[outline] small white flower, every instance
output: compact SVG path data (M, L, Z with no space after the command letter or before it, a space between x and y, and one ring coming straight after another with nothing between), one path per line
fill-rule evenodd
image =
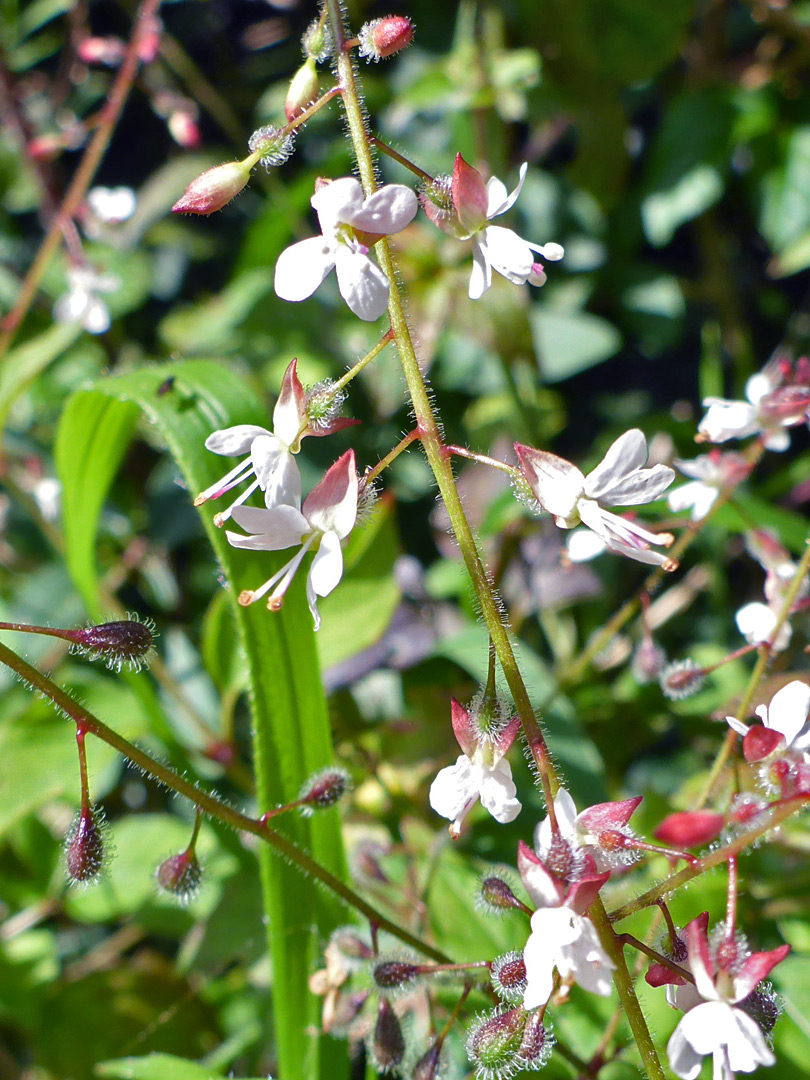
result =
M792 628L788 619L784 621L775 639L771 640L788 592L794 580L798 567L775 537L768 530L756 529L746 535L746 549L760 564L766 572L764 591L766 603L758 601L750 602L738 610L735 616L737 627L750 644L770 643L773 651L780 652L787 648L792 636ZM810 581L806 578L800 586L796 599L806 596L810 587Z
M560 528L570 529L581 523L597 535L608 549L644 563L667 566L668 560L664 553L652 550L653 546L669 546L674 540L671 534L653 534L636 523L609 511L605 507L644 504L658 499L672 482L675 472L661 464L646 468L647 454L646 440L640 430L633 429L618 438L608 450L602 462L586 477L572 464L557 455L515 443L520 468L541 508L551 513Z
M80 322L86 331L93 334L102 334L110 328L110 316L106 305L98 294L115 292L121 285L120 279L113 275L100 273L90 266L86 264L68 267L67 274L68 290L58 298L53 307L53 315L57 322Z
M808 718L810 711L810 685L799 680L794 680L782 687L773 697L769 705L759 705L755 711L765 728L775 731L784 736L786 750L802 754L806 762L810 763L810 725ZM726 721L739 734L745 736L749 729L748 725L732 716L727 716Z
M268 610L280 610L287 590L306 553L311 550L315 552L307 578L307 598L317 631L321 622L316 599L330 594L341 579L343 571L341 541L348 536L356 522L359 483L356 471L354 451L350 450L333 464L319 484L309 494L300 511L295 506L280 504L268 509L237 506L233 511L233 519L251 535L245 536L230 531L226 533L229 543L235 547L252 550L280 550L297 545L301 548L290 561L256 590L245 590L239 597L239 604L251 604L273 590L267 602Z
M698 427L699 434L708 441L718 443L734 438L741 439L757 434L762 435L765 448L778 452L786 451L790 444L789 427L805 421L810 403L810 388L783 384L783 373L778 365L770 365L761 372L751 377L746 384L746 402L712 397L703 400L708 410Z
M464 819L479 799L486 810L500 823L508 823L515 819L522 807L516 797L516 787L512 779L511 768L504 756L511 745L519 728L519 721L515 719L506 724L492 736L485 737L477 730L475 718L453 698L451 705L452 722L455 736L463 752L454 764L441 770L431 784L429 802L434 811L451 821L450 833L454 840L459 836Z
M774 652L780 652L787 648L792 636L792 628L788 620L783 622L775 639L771 640L778 620L778 611L769 605L758 601L753 601L740 608L735 614L735 621L738 629L749 644L758 644L769 642Z
M84 231L88 237L97 238L114 239L114 228L131 217L136 207L136 194L131 188L124 186L110 188L99 186L90 190L80 211L81 220Z
M748 474L750 467L742 455L735 453L721 454L716 450L691 461L675 460L674 465L685 475L692 478L692 482L672 490L667 499L669 509L677 513L691 508L691 519L696 522L707 516L723 487L730 485Z
M355 178L347 177L319 185L310 202L318 214L322 235L296 243L281 253L275 268L275 291L280 298L294 302L301 301L312 295L332 269L336 269L340 293L354 314L365 321L374 321L384 313L388 301L389 283L385 274L369 257L369 248L383 236L399 232L411 222L418 208L417 198L410 188L396 184L384 185L366 200L361 186Z

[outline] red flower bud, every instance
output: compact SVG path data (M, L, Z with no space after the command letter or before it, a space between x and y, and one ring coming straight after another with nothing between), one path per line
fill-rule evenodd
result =
M413 38L414 25L408 17L391 15L363 25L359 33L360 54L370 60L378 61L393 55L410 45Z
M208 215L221 209L237 195L246 185L250 177L250 171L243 162L234 161L209 169L191 182L182 198L176 202L172 208L173 213L190 213L202 215Z
M673 846L689 848L703 845L718 837L725 824L725 815L709 811L695 811L693 812L677 812L670 815L660 824L653 834L655 838Z
M302 812L306 813L316 809L326 809L335 805L350 787L350 778L344 770L337 768L327 768L309 779L304 786L299 797L303 805Z

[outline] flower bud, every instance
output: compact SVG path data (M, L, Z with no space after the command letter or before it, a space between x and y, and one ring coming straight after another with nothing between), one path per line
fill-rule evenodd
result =
M294 134L274 127L270 124L254 131L249 140L249 147L252 153L259 153L261 162L267 169L280 166L291 156L294 150Z
M360 44L359 53L366 58L368 62L375 61L391 56L409 46L413 38L414 25L408 17L391 15L367 23L362 27L358 35Z
M513 908L523 909L524 905L516 896L506 881L495 876L489 876L482 881L479 895L481 904L493 914L501 914L506 910Z
M110 668L119 671L124 667L137 671L148 665L154 654L154 623L150 620L139 621L133 617L122 620L109 622L69 632L72 652L84 654L89 660L104 659Z
M182 904L188 903L195 898L198 892L202 876L202 868L193 849L192 847L183 852L167 858L161 863L156 872L157 883L161 889L175 897Z
M383 1073L395 1070L402 1062L405 1052L405 1042L400 1022L389 1002L383 998L379 1003L377 1018L373 1034L372 1046L374 1059L378 1070Z
M523 1000L527 982L526 970L522 952L511 951L493 960L490 973L493 986L500 999L516 1004Z
M419 1059L414 1067L412 1074L412 1080L437 1080L440 1074L441 1062L441 1054L442 1044L438 1042L431 1046L425 1054Z
M659 680L662 692L671 700L683 700L700 691L705 683L705 674L703 669L690 659L671 663L661 672Z
M314 20L307 29L302 37L302 48L306 57L317 62L324 62L332 54L332 40L328 24L319 20Z
M371 959L374 954L370 944L362 938L354 927L341 927L334 931L330 939L343 956L350 959L363 961Z
M110 67L114 67L121 63L126 53L126 46L122 39L113 36L107 37L88 36L77 45L77 56L85 64L99 63Z
M171 111L167 119L167 127L171 136L178 145L185 149L193 149L199 147L202 142L202 137L196 117L190 109L181 107Z
M402 961L385 961L376 965L373 970L373 977L376 985L382 989L395 989L403 987L412 982L421 973L418 965Z
M309 105L317 99L319 90L318 77L315 61L309 57L292 79L289 86L285 103L285 112L287 121L291 122L303 113Z
M189 213L201 215L209 215L223 208L245 187L250 178L250 170L244 162L234 161L209 169L191 182L182 198L176 202L172 208L173 213Z
M634 652L631 663L631 671L636 680L643 685L658 679L667 661L666 653L662 647L656 643L651 636L645 635Z
M65 844L67 873L74 882L82 884L90 884L99 878L104 868L106 858L104 836L106 826L103 811L95 806L83 805L66 838Z
M469 1059L475 1067L477 1076L484 1076L493 1079L511 1076L519 1062L520 1049L528 1015L520 1005L507 1011L497 1010L479 1017L468 1033L466 1041L466 1051Z
M332 767L317 773L306 782L300 793L299 800L305 804L301 809L305 815L311 814L315 809L326 809L335 805L350 787L350 777L344 770Z
M689 848L701 846L715 839L721 832L725 824L724 814L708 811L694 811L692 812L676 812L669 815L657 828L653 834L655 838L673 846L681 848Z

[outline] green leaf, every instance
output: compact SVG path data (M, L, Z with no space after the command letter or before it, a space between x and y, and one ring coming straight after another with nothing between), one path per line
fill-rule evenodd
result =
M50 364L61 356L79 336L82 331L81 325L77 323L54 323L51 327L32 340L16 348L8 353L0 368L0 430L4 427L9 411L17 396L41 374Z
M97 579L94 551L99 512L140 412L156 427L181 470L190 493L202 490L223 473L223 461L203 448L211 431L239 423L264 423L266 418L249 386L226 367L210 361L189 361L155 367L99 381L92 390L78 392L68 403L58 432L58 459L63 486L68 567L90 604L99 602L92 594ZM233 602L240 592L261 582L282 559L274 554L265 557L230 547L223 532L214 527L212 510L206 506L200 514L214 551L228 579L236 626L249 663L257 795L260 810L295 799L305 778L332 761L331 737L318 664L312 620L305 600L304 581L296 581L287 594L282 612L270 614L260 603L244 609ZM318 1002L309 994L307 978L317 959L321 940L345 915L334 899L307 881L262 845L259 856L274 974L274 1014L281 1075L338 1076L343 1051L309 1034L318 1022ZM306 820L292 815L281 819L279 827L338 877L346 873L337 814L327 811ZM109 429L105 440L95 434L100 423Z
M109 1078L113 1080L216 1080L224 1074L197 1062L161 1053L155 1053L140 1057L130 1057L101 1063L96 1066L94 1071L97 1076Z
M614 355L621 347L621 336L618 330L606 320L586 312L568 313L554 311L536 305L529 315L535 350L543 377L547 382L556 382L570 377L598 364Z

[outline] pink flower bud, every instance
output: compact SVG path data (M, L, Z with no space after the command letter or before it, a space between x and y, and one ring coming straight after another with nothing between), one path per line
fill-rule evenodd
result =
M286 121L291 122L304 112L308 106L317 99L319 90L318 76L315 61L311 58L306 60L290 82L285 104Z
M336 768L328 768L312 776L304 786L299 797L300 801L305 804L302 810L310 812L315 809L326 809L335 805L350 787L350 778L344 770Z
M105 849L104 840L105 822L103 811L85 804L80 811L66 839L66 866L69 877L76 883L88 884L98 879L105 867Z
M195 118L186 109L177 109L170 113L167 123L169 133L178 145L186 149L192 149L198 147L202 142L200 130Z
M107 37L90 36L81 41L77 48L78 59L87 64L97 63L112 67L116 66L121 63L126 52L125 43L119 38L111 36Z
M361 28L359 35L360 47L358 52L369 60L378 61L393 55L410 45L413 38L414 27L409 17L390 15L366 24Z
M243 162L234 161L209 169L192 181L182 198L176 202L172 208L173 213L189 213L203 215L209 215L223 208L246 186L250 177L250 171Z
M655 838L673 846L690 848L703 845L718 837L725 824L725 815L709 811L695 811L693 812L677 812L670 815L660 824L653 834Z

